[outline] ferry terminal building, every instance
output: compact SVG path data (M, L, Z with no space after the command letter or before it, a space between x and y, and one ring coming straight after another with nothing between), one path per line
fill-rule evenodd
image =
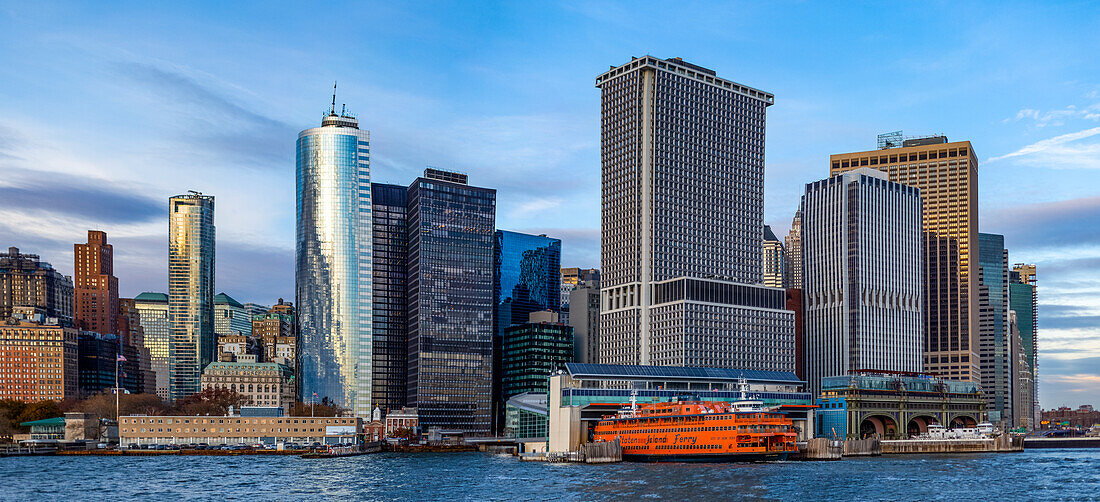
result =
M731 402L741 400L739 382L743 377L748 385L747 398L761 400L766 407L775 407L789 417L799 432L798 441L812 437L814 429L813 395L805 391L806 384L792 372L715 368L567 363L564 368L551 374L548 399L548 450L552 452L577 451L583 443L590 442L596 423L605 416L614 414L631 402L632 395L638 404L688 399L694 400Z

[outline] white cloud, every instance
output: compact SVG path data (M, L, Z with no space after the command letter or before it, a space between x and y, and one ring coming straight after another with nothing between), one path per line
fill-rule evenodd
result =
M561 200L557 198L536 198L521 204L511 211L511 216L516 218L523 217L560 206Z
M1076 167L1093 168L1100 168L1100 143L1068 145L1071 143L1098 135L1100 135L1100 126L1088 129L1066 134L1042 140L1023 147L1011 153L986 159L985 164L1009 158L1029 156L1033 159L1040 158L1048 166L1054 168Z

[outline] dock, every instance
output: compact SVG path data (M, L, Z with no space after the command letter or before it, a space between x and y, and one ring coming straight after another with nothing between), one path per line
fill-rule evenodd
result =
M952 439L921 439L899 440L882 440L881 445L883 454L921 454L944 453L977 453L1000 452L1021 452L1024 448L1024 438L1018 435L1003 434L994 438Z
M1100 448L1100 437L1074 437L1066 438L1044 437L1028 437L1024 439L1024 449L1031 449L1054 448Z

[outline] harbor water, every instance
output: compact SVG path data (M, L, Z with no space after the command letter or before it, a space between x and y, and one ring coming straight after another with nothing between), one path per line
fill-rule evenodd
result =
M1100 495L1100 449L1048 449L1021 452L941 455L903 455L846 459L841 461L707 464L557 464L522 462L513 456L478 453L407 454L383 453L353 457L311 460L288 456L166 456L160 457L84 456L17 457L0 459L0 500L329 500L625 500L648 499L729 500L962 500L1093 500Z

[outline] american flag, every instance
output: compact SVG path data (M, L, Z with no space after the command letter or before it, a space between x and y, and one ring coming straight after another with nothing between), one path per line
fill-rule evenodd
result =
M116 362L123 362L128 360L122 355L122 354L118 354L116 360Z

